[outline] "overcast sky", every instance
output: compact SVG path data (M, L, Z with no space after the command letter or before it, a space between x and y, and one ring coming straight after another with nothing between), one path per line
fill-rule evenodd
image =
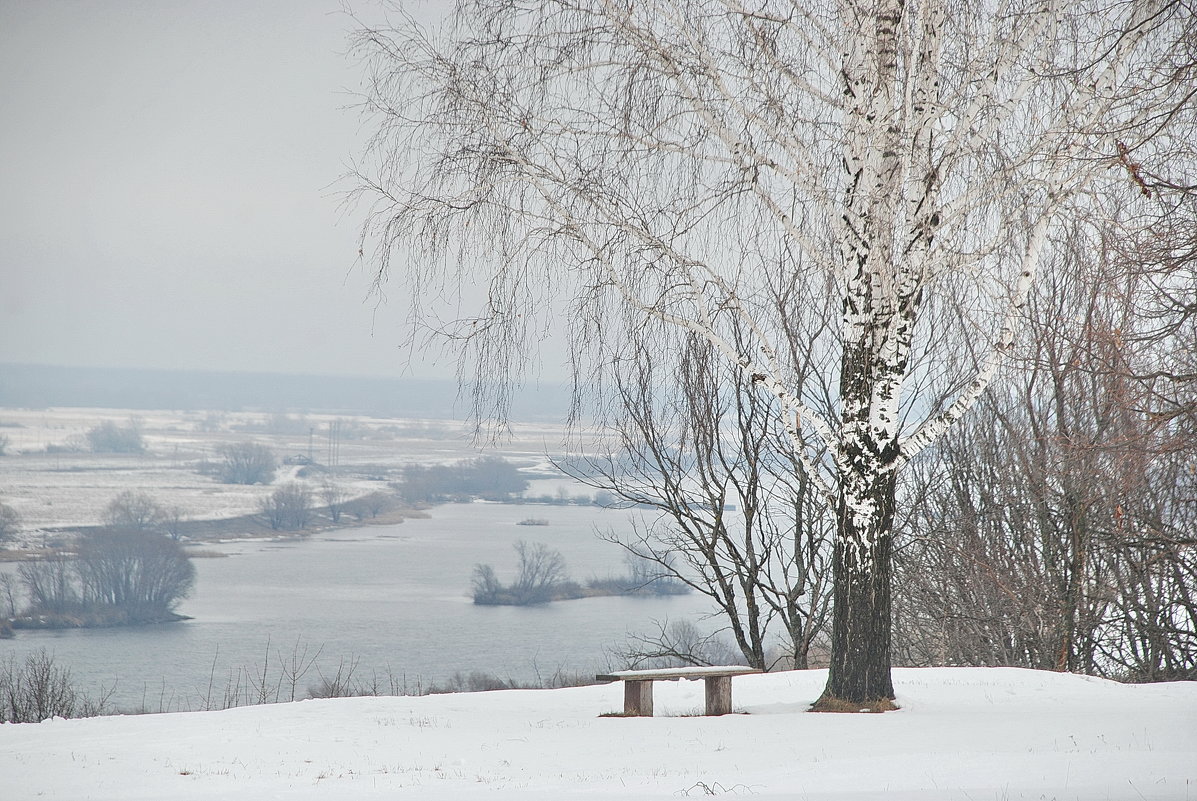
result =
M359 148L362 135L356 115L346 110L361 73L343 53L352 23L336 0L98 0L0 0L0 358L0 362L396 376L452 375L450 359L432 356L404 371L402 298L393 298L377 312L368 295L369 277L355 264L359 218L341 213L336 183ZM353 2L361 15L378 14L373 2ZM422 15L447 3L418 7Z

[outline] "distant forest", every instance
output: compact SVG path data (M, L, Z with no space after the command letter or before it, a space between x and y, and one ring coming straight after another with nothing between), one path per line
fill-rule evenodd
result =
M143 409L318 412L421 418L464 418L468 413L468 403L459 401L459 390L455 380L400 379L142 369L93 368L0 363L0 407L37 408L56 406ZM568 388L542 385L518 392L513 404L513 419L532 421L563 419L569 404Z

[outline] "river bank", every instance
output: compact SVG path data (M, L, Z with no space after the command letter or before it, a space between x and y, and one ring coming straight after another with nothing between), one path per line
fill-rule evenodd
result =
M327 510L314 510L321 517L303 529L289 530L273 529L260 514L237 515L226 518L182 521L177 524L177 538L193 558L203 558L220 555L215 553L192 550L212 545L240 540L297 540L323 532L343 529L400 524L409 519L427 518L429 514L425 508L400 507L381 511L377 515L360 518L343 513L335 523L327 514ZM0 548L0 562L20 562L46 558L54 555L70 553L72 541L80 536L104 527L100 526L66 526L39 530L41 544L26 543L18 547Z

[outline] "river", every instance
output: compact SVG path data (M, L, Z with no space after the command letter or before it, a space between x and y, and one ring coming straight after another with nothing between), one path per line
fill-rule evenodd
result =
M43 646L61 666L69 667L76 685L90 696L111 688L110 707L121 710L173 711L213 706L232 691L243 699L250 676L267 675L272 697L291 695L282 663L301 653L320 657L298 684L299 696L321 680L352 668L354 684L379 676L381 686L416 692L459 673L482 672L520 681L546 678L558 671L585 675L609 667L609 653L632 633L652 630L656 620L699 620L708 607L700 596L591 598L531 607L476 607L468 596L474 564L490 563L504 582L515 577L515 541L545 542L563 553L572 579L623 574L622 550L597 538L596 530L630 531L631 512L578 506L555 507L474 503L436 506L428 519L411 519L399 524L327 531L296 540L228 542L204 547L228 558L198 558L196 589L177 609L194 619L158 626L62 631L20 631L14 640L0 641L0 659L21 658ZM549 526L518 526L518 521L531 517L548 519Z

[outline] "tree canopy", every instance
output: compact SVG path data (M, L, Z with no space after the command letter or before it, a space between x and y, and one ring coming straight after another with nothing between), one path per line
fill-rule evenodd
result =
M834 616L828 698L857 703L890 698L890 570L898 472L974 405L1014 346L1031 289L1064 218L1106 202L1110 224L1131 224L1166 189L1192 184L1194 24L1191 8L1181 2L1000 3L704 0L615 3L465 0L440 30L425 29L398 10L395 25L361 30L355 43L370 75L363 106L376 132L357 171L358 197L370 203L363 244L380 280L398 280L427 302L416 318L460 345L499 404L553 318L567 321L580 394L593 395L643 348L661 366L690 338L701 339L778 409L795 463L836 516ZM453 314L432 300L455 281L487 290L477 313Z

